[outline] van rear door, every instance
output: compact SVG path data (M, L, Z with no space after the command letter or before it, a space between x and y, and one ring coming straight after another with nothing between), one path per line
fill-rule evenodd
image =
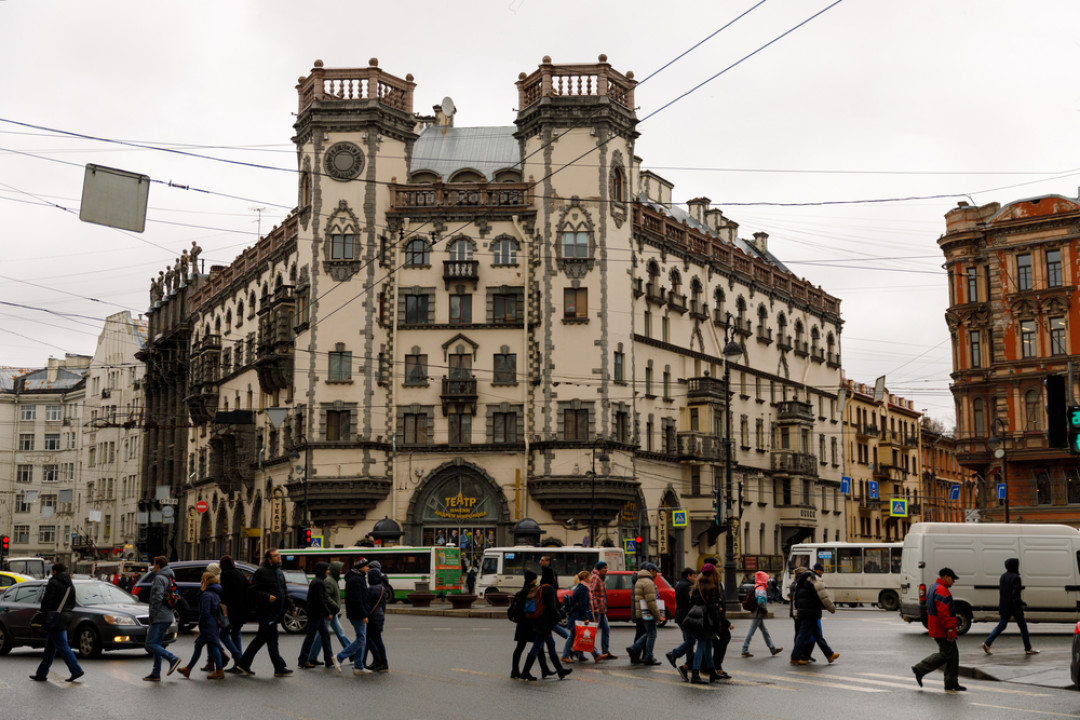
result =
M1071 545L1065 547L1059 537L1021 536L1020 541L1020 573L1024 589L1022 596L1026 604L1025 613L1032 621L1073 622L1077 620L1077 602L1080 597L1076 580L1077 572L1077 562L1075 550Z

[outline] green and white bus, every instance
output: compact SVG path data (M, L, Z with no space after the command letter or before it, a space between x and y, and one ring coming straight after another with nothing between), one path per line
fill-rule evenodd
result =
M281 549L282 569L288 571L303 571L310 581L316 563L340 561L344 564L340 586L344 592L344 575L358 558L365 558L369 561L378 560L383 573L389 580L395 601L404 599L406 595L417 591L417 584L426 585L429 591L440 595L461 593L464 585L464 577L460 549L456 547L395 547L369 547Z

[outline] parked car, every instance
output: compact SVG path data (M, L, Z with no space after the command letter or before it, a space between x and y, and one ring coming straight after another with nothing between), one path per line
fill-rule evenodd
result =
M174 570L174 577L180 597L180 604L173 610L181 633L186 631L198 623L199 603L202 576L208 565L216 560L171 561L168 566ZM288 633L305 633L307 625L307 584L293 583L287 577L286 590L296 609L295 615L287 614L282 624ZM132 592L140 602L148 603L153 575L152 569L141 576ZM236 565L244 574L249 583L256 568L249 564L237 562ZM253 607L244 622L249 623L257 623Z
M75 579L73 583L75 592L75 605L72 622L68 629L69 641L73 649L83 658L96 658L105 650L116 650L144 648L150 622L146 606L138 602L132 595L109 583L96 580ZM0 596L0 655L6 654L15 646L45 647L47 636L30 628L30 620L40 608L41 598L47 581L31 579L8 587ZM163 642L167 645L177 639L177 627L172 625Z
M637 571L609 571L606 576L605 585L607 592L609 621L632 621L631 610L632 590ZM667 623L668 617L673 616L675 611L675 594L673 588L662 575L658 574L655 580L658 592L658 599L664 602L663 617L657 626L663 626ZM558 593L559 601L572 592L572 588L561 588Z
M34 579L31 576L13 572L5 571L0 571L0 591L15 584L28 581Z

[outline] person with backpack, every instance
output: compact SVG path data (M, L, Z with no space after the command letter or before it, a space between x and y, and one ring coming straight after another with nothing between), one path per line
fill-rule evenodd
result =
M558 623L557 595L553 585L542 583L531 587L526 594L525 613L532 626L533 636L533 643L522 671L522 676L528 676L538 654L542 654L546 645L551 657L556 673L561 680L573 671L568 668L564 668L559 661L552 630ZM543 673L541 677L546 677L548 673Z
M712 654L713 666L720 680L731 679L731 675L724 671L723 664L732 635L733 626L728 620L724 603L725 589L720 574L716 558L709 557L705 559L705 563L701 573L711 575L711 585L716 588L720 600L717 607L719 619L715 635L712 639Z
M519 671L521 656L527 646L534 638L532 623L526 614L527 595L538 580L538 576L534 571L526 569L523 576L524 582L522 589L515 594L507 611L508 619L516 625L514 639L516 644L512 659L512 666L511 679L518 679L528 681L537 681L536 677L528 673ZM543 676L550 674L544 655L541 653L538 658Z
M696 638L687 628L683 627L683 622L691 607L690 597L698 573L691 568L685 568L680 574L680 578L676 583L674 589L676 604L674 621L680 628L682 634L683 642L665 655L670 664L679 671L684 680L687 676L688 669L685 664L680 665L677 660L683 656L691 657L695 647Z
M356 560L345 576L345 601L346 615L353 627L355 634L355 640L338 654L337 659L340 664L349 658L353 658L354 676L365 673L364 662L367 646L367 629L369 622L369 615L366 596L367 592L366 569L368 561L361 557Z
M576 577L573 591L564 598L564 606L567 612L569 636L564 646L561 661L565 663L572 663L576 660L585 661L584 653L580 651L574 652L573 647L576 623L580 621L593 622L593 617L587 582L590 576L589 571L580 571ZM598 662L598 654L593 650L594 661Z
M213 672L206 678L210 680L224 679L225 675L219 646L221 642L220 624L221 620L221 601L220 596L222 589L217 577L212 571L205 571L201 579L202 596L200 600L199 625L199 633L194 644L193 655L186 665L178 669L179 673L189 679L191 671L198 661L204 645L213 666Z
M264 561L253 575L250 594L258 619L259 627L257 634L249 643L242 657L236 661L236 666L243 675L254 675L251 664L256 654L265 645L274 668L274 677L281 678L290 676L293 672L287 666L278 649L278 629L286 613L293 613L293 604L287 593L287 583L280 569L281 557L278 549L269 549L264 556Z
M154 575L151 585L149 604L150 627L148 631L145 643L146 650L151 653L154 659L151 673L142 679L146 681L161 681L162 660L168 661L169 669L167 674L171 675L181 665L181 659L169 651L162 643L170 627L175 621L173 612L178 602L179 597L172 568L168 567L168 559L163 556L156 556L153 561Z
M742 658L754 657L749 651L749 644L754 634L759 628L770 652L774 656L782 652L783 648L779 648L774 645L764 622L767 616L768 590L769 577L767 573L759 571L755 573L755 586L753 592L747 593L747 597L752 599L749 609L751 613L751 625L742 646ZM743 603L745 608L747 603Z

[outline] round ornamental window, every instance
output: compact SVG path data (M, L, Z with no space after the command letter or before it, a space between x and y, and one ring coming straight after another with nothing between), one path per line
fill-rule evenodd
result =
M335 179L345 181L356 178L360 173L364 164L364 156L362 151L356 144L349 142L340 142L331 146L326 152L324 158L324 165L326 173Z

